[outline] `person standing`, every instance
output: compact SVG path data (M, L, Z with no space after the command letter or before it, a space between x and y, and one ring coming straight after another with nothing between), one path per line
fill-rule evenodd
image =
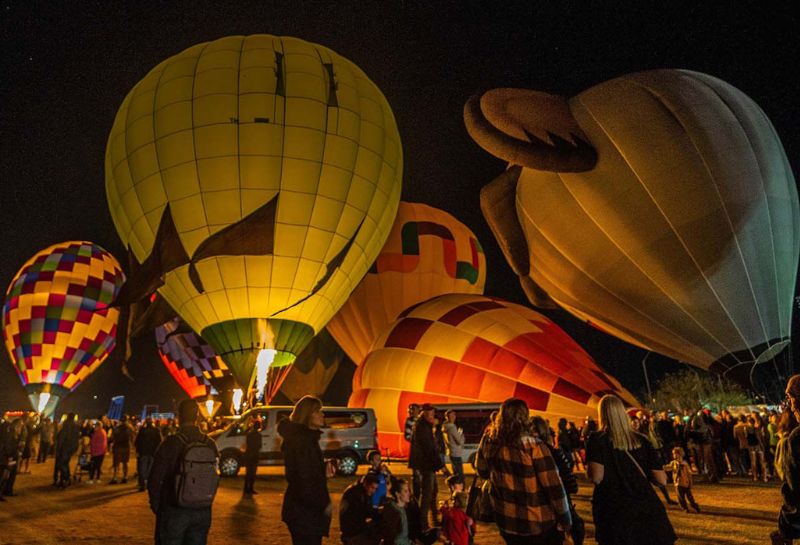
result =
M680 447L674 447L672 453L672 461L666 466L672 474L675 487L681 507L685 512L689 513L689 504L699 514L701 509L695 500L692 493L692 476L690 466L685 460L683 449Z
M573 471L573 459L567 456L560 446L554 445L553 436L546 420L540 416L534 416L531 420L532 431L545 445L549 450L554 462L566 494L572 520L570 532L574 545L582 545L585 538L585 524L578 514L570 497L578 492L578 483Z
M246 471L244 485L244 495L250 495L257 494L254 487L259 461L259 457L262 446L261 421L257 419L251 421L250 428L246 436L245 452L243 458Z
M147 485L150 509L156 515L155 545L205 545L212 520L212 505L218 484L217 467L219 454L215 442L201 431L197 425L199 410L197 403L190 399L183 399L178 406L178 419L179 427L176 433L163 440L156 450Z
M18 418L9 423L4 423L0 432L0 501L5 501L4 496L13 495L13 489L10 487L11 479L17 469L20 454L19 445L24 426L22 420Z
M312 396L304 396L295 405L289 418L281 420L278 424L278 432L283 439L281 448L285 462L285 473L287 484L282 507L282 519L289 529L293 545L321 545L323 535L328 537L332 513L332 506L327 486L327 479L335 473L333 466L324 461L319 442L324 421L321 400Z
M108 484L114 485L118 483L117 478L119 466L122 465L122 473L121 484L127 484L128 465L130 458L131 444L133 441L133 430L128 421L128 416L123 414L120 423L113 428L111 438L113 470L112 477Z
M77 450L79 445L79 430L74 413L68 413L56 437L55 458L55 467L54 484L63 489L70 484L70 470L69 466L70 460Z
M420 521L423 531L427 530L430 526L428 518L430 514L434 514L436 508L434 492L436 488L435 473L444 466L437 448L433 427L435 420L435 408L431 405L426 403L422 407L421 413L414 426L411 441L411 447L408 465L412 470L420 472L420 496L419 500L420 514Z
M154 459L155 453L162 440L160 430L155 427L151 417L147 417L144 424L136 436L135 443L135 447L137 454L137 467L139 491L144 491L147 487L147 483Z
M454 410L450 409L445 414L444 432L447 446L448 455L450 459L454 475L459 477L463 480L464 476L463 469L463 454L464 438L463 431L455 425L457 416Z
M409 442L408 451L410 454L410 445L413 433L413 429L420 412L420 404L412 403L408 405L407 416L404 423L404 439L408 444ZM412 471L412 492L414 497L420 498L421 479L418 471Z
M625 545L635 543L646 543L650 545L673 545L677 539L664 507L650 484L651 478L663 485L666 485L666 475L660 463L660 458L647 437L633 430L622 401L614 395L604 395L598 404L599 432L593 433L587 440L587 454L588 476L595 485L592 501L592 509L596 532L595 538L599 545Z
M770 534L772 545L791 545L794 539L800 539L800 428L797 424L800 419L800 373L790 377L785 390L788 408L781 421L781 437L776 448L775 470L777 475L781 480L781 492L783 503L778 516L778 529Z
M92 484L95 482L99 483L104 459L107 449L107 435L102 425L101 421L95 421L94 428L90 441L90 449L91 465L88 483Z
M567 496L552 456L543 442L531 432L528 406L522 399L510 398L503 402L494 424L482 438L476 456L476 469L479 476L491 481L491 495L494 519L505 542L510 545L560 545L563 541L564 533L570 530L572 522Z
M48 456L53 446L54 438L54 425L52 421L49 417L44 417L40 427L40 443L37 456L37 463L42 463L46 462Z

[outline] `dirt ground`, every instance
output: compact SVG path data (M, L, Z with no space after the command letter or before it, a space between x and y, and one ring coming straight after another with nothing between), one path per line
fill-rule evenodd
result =
M155 519L148 509L146 493L138 493L134 478L124 485L107 485L111 468L106 468L102 484L88 484L85 480L63 491L50 487L53 464L52 460L42 465L31 465L32 473L17 476L16 495L0 505L0 545L151 544ZM679 536L679 543L701 545L722 544L739 545L768 543L769 532L773 530L780 497L777 484L753 483L744 479L730 479L718 485L697 484L694 495L703 510L702 514L686 514L674 507L669 508L670 517ZM289 545L290 538L280 518L280 509L285 482L280 468L261 468L256 486L260 493L250 500L241 495L242 478L224 479L213 508L213 522L209 538L209 544ZM575 499L579 513L587 522L587 534L593 536L590 512L591 486L581 480L581 489ZM499 545L503 542L492 524L479 524L476 545ZM352 479L336 477L328 483L335 506L342 492ZM334 515L331 537L323 542L331 545L340 543L337 519ZM397 474L408 473L401 464L393 464L392 469ZM447 490L441 482L439 490ZM586 543L594 543L590 536Z

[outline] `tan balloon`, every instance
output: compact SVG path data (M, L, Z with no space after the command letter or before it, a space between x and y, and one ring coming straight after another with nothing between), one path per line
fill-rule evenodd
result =
M745 94L715 77L683 70L658 70L624 76L595 86L569 99L520 89L497 89L471 99L465 107L465 121L471 136L486 150L511 163L509 170L482 190L482 209L531 302L544 306L555 303L613 335L637 345L704 368L722 369L732 362L756 360L760 355L773 355L789 337L800 242L800 218L795 181L777 133L763 111Z

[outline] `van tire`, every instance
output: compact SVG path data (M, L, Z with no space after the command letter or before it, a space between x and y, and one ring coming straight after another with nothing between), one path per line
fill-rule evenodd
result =
M343 451L336 456L337 460L337 474L341 476L351 476L355 474L358 468L359 462L359 457L355 452L349 451Z
M221 477L235 477L239 473L241 466L241 461L238 454L233 451L223 451L219 463L219 472Z

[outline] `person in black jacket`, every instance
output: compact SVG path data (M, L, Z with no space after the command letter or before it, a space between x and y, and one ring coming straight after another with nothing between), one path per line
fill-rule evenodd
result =
M259 455L262 445L261 424L260 420L255 419L251 423L250 429L246 436L246 446L243 458L246 471L244 486L244 495L250 495L257 494L254 488L259 459Z
M296 404L290 418L281 420L278 424L278 432L283 439L281 448L285 462L285 474L287 481L287 486L282 507L282 519L287 525L291 535L293 545L320 545L324 536L328 536L331 519L332 507L327 486L327 478L333 476L335 471L332 465L325 463L319 443L321 433L320 429L324 424L321 400L311 396L304 396Z
M367 474L347 488L342 495L339 510L339 518L342 535L342 542L346 545L377 545L380 539L375 523L377 512L372 503L372 497L378 487L379 481L377 476L373 474Z
M68 413L56 437L55 454L55 465L56 471L54 477L54 484L63 489L70 484L70 474L69 463L71 458L77 450L79 445L79 430L74 413Z
M429 513L436 513L435 496L436 485L435 474L444 464L436 445L433 427L435 416L435 408L427 403L422 406L422 411L415 424L412 434L409 461L409 467L420 473L421 485L419 502L420 510L420 520L423 531L430 527L428 517Z
M199 415L198 403L190 399L185 399L179 404L178 411L179 428L177 433L169 436L162 441L156 450L147 482L150 509L156 516L155 545L205 545L211 524L212 516L212 507L193 509L178 506L175 489L175 477L179 470L180 460L186 443L203 442L216 451L217 447L214 441L200 431L196 423Z
M161 442L161 433L153 424L152 418L148 417L136 437L135 443L135 447L137 455L137 467L139 491L143 491L147 488L147 483L153 462L155 453Z

